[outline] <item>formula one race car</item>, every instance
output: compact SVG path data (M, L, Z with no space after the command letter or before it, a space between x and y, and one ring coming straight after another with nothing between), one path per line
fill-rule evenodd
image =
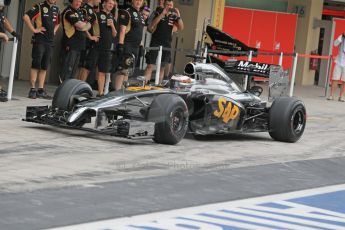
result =
M306 112L304 104L299 99L288 97L277 97L270 107L256 95L255 91L243 91L236 83L232 81L227 72L216 64L188 63L185 68L185 75L174 75L170 82L170 88L150 86L131 86L121 92L115 92L101 98L93 98L92 89L87 83L73 79L65 81L56 91L51 106L27 107L26 121L34 122L64 127L88 130L110 135L132 138L151 138L158 143L169 144L177 144L185 135L188 128L196 136L202 135L268 131L272 138L279 141L294 142L298 140L303 133L306 122ZM275 68L271 65L240 61L229 68L234 70L247 68L249 73L271 69L269 74L274 74ZM93 129L83 126L91 122L95 124Z
M228 62L221 68L218 64L210 63L201 63L196 61L186 64L183 75L174 75L166 86L148 86L143 79L139 86L130 86L119 92L113 92L101 98L94 98L91 87L87 83L74 79L65 81L56 90L51 106L45 106L27 107L26 121L68 128L79 129L110 135L134 139L139 138L152 138L155 142L165 144L177 144L185 135L188 130L196 137L211 135L218 135L232 133L268 132L273 139L285 142L295 142L300 139L304 131L306 123L306 110L302 101L291 97L275 97L271 105L257 97L261 94L260 88L243 89L233 81L232 74L240 74L255 75L279 78L282 72L280 66L244 61ZM280 83L274 82L269 87L276 87Z

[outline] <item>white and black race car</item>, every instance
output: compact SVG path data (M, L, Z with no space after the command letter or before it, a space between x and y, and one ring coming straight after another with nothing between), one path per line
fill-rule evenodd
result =
M268 132L274 140L286 142L296 142L303 134L306 124L306 110L302 101L292 97L281 96L274 98L272 103L268 103L259 98L261 91L260 87L254 87L248 90L242 89L233 79L233 75L243 74L264 76L278 79L283 77L280 66L244 61L240 61L225 63L221 66L215 63L202 63L195 61L187 64L182 75L174 75L166 86L149 86L142 83L138 86L130 86L120 92L113 92L101 98L94 98L92 89L87 83L74 79L65 81L57 88L51 106L28 106L25 121L96 132L104 134L134 139L139 138L152 138L155 142L163 144L178 144L188 131L196 137L234 133ZM276 87L280 82L274 82L270 87Z

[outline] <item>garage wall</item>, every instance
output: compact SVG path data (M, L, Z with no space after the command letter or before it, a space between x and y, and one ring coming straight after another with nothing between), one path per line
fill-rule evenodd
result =
M180 10L181 16L184 22L184 26L185 26L184 30L179 32L174 36L178 38L178 48L187 49L194 49L197 43L202 37L202 32L204 20L211 17L213 1L209 0L205 1L206 0L194 0L191 5L185 4L180 4L179 1L174 1L175 6ZM182 72L186 63L192 59L186 58L184 53L177 53L175 67L175 71ZM175 39L172 40L175 41Z
M304 54L310 54L312 51L317 49L319 40L320 30L319 28L314 29L313 27L314 19L321 19L323 7L323 0L289 0L288 12L292 12L296 6L304 6L305 12L304 16L299 16L297 24L296 43L296 52ZM309 59L303 58L299 58L297 67L296 76L296 84L301 85L313 85L315 77L315 70L309 70Z
M279 53L281 52L286 53L293 53L294 49L297 18L297 14L291 14L278 12L258 10L248 9L233 7L226 7L225 10L224 17L223 30L248 45L248 46L257 48L259 51ZM273 64L278 64L279 60L279 56L271 56L261 55L263 56L254 57L252 61L255 61ZM292 69L292 57L284 57L283 64L284 69Z
M265 10L282 12L286 12L288 4L287 0L225 0L226 6L245 8L252 9Z

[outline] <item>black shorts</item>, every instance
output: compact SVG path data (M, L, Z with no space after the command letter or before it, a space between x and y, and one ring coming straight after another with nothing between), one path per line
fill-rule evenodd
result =
M47 70L51 62L52 54L53 47L51 45L47 44L36 44L34 43L32 47L32 63L31 68L41 70Z
M80 67L86 68L86 61L89 54L93 48L88 48L86 49L81 51L80 56L79 63L79 67Z
M91 71L97 66L98 67L98 71L104 73L109 73L111 69L111 65L112 57L111 51L105 50L92 49L86 58L85 64L85 68Z
M120 70L125 70L129 69L128 65L124 64L126 63L126 60L125 60L129 55L133 55L134 57L134 63L136 63L137 58L139 55L139 46L137 47L128 46L124 45L124 52L122 57L118 57L118 66L117 70L122 71Z
M158 55L158 50L150 50L145 56L147 65L148 64L156 64L156 60ZM161 63L164 64L170 63L171 61L171 51L167 51L163 50L162 55ZM153 45L152 47L157 47ZM168 47L163 47L166 48L170 48Z

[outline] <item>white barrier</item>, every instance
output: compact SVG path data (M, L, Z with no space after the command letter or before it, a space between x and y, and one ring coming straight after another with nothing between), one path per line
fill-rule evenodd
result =
M202 62L205 63L207 62L208 49L206 45L203 55L203 58Z
M247 75L245 75L244 84L244 89L247 90L248 84L248 80L249 76ZM252 50L249 52L248 61L252 61L253 51Z
M18 40L14 37L13 41L14 41L12 53L11 62L10 72L9 79L8 87L7 98L10 101L12 98L13 87L14 75L15 68L16 62L16 56L17 52Z
M159 46L158 57L157 55L156 66L155 82L155 85L159 85L160 75L161 64L162 54L163 47L161 46Z
M297 64L298 58L298 53L296 53L294 57L293 65L292 74L290 88L289 96L292 97L293 95L294 86L296 75Z
M104 91L104 95L107 95L109 92L109 87L111 75L112 74L108 73L105 75L105 82Z
M278 65L282 66L283 62L283 52L281 52L280 55Z

